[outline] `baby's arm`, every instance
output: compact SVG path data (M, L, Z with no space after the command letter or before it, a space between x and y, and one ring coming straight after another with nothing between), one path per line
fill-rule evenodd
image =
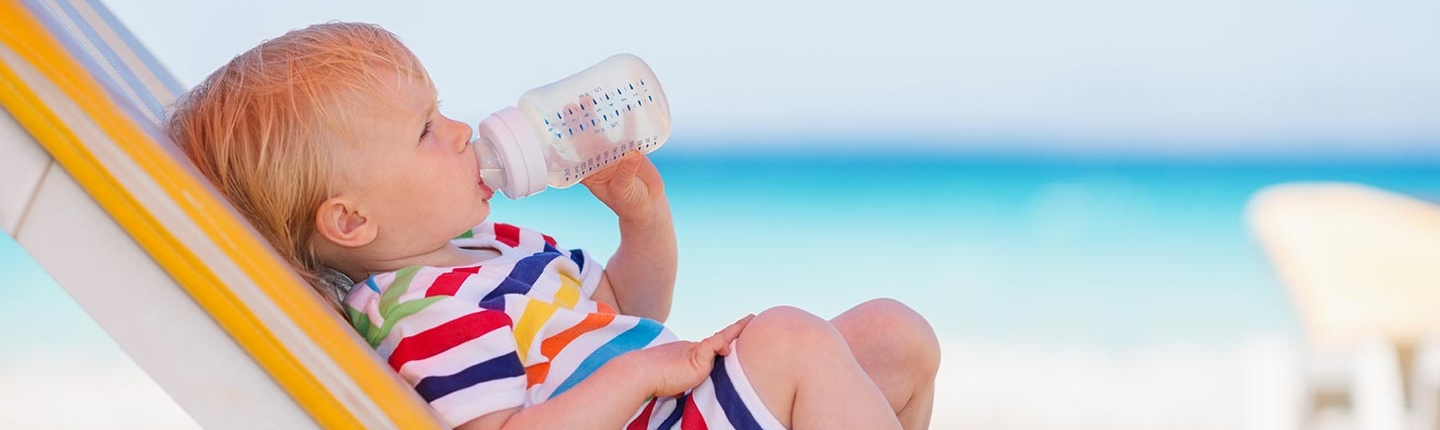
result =
M617 309L622 314L647 317L664 323L671 309L677 264L677 250L675 233L670 209L659 172L646 156L637 152L628 154L619 162L589 177L583 182L594 195L614 211L619 218L621 244L608 263L596 293L597 299L613 295Z
M752 317L748 316L701 342L679 341L620 355L603 365L588 377L557 397L526 408L510 408L485 415L458 426L456 430L518 430L559 428L580 430L593 429L611 430L623 427L648 397L677 395L700 384L710 373L716 355L727 355L731 344L739 335Z
M582 381L561 395L547 401L525 408L511 408L487 414L457 427L456 430L539 429L597 429L612 430L622 428L653 390L641 377L645 370L635 366L623 355L608 362Z

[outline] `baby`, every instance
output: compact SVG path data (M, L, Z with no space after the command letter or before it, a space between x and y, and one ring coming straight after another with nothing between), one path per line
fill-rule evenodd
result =
M669 317L676 271L675 235L661 174L645 156L635 152L582 183L618 217L621 244L604 267L580 249L565 251L551 237L513 225L486 221L494 191L481 180L471 146L472 128L439 113L434 85L416 57L392 34L374 24L328 23L293 31L236 56L183 98L166 124L172 139L261 234L313 284L444 421L459 429L927 429L940 351L928 322L906 306L885 298L864 303L828 321L794 308L778 307L742 319L699 342L680 341L661 324Z

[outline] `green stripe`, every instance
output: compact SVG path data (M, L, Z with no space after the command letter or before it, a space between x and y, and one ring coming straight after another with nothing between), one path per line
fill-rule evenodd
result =
M410 266L401 269L396 272L396 277L385 289L381 296L379 306L382 310L394 307L401 296L408 292L411 282L422 266Z
M434 296L422 299L409 301L405 302L393 307L383 309L382 314L384 322L383 326L378 331L374 331L372 335L366 337L369 344L373 347L377 347L380 343L388 334L399 320L419 312L432 304L444 299L449 298L449 296Z
M346 305L344 309L348 319L357 332L368 338L374 327L367 314L359 309Z

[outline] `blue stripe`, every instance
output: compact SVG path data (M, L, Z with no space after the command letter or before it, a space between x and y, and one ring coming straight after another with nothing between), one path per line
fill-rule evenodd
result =
M369 289L376 293L380 293L380 289L377 284L373 277L371 277L366 279L365 283Z
M761 426L751 413L735 388L725 369L724 357L717 356L710 377L715 390L716 398L732 427L738 430L762 430Z
M504 297L498 297L488 300L482 301L478 304L480 308L492 310L501 312L505 312L506 301Z
M676 403L676 407L666 419L662 421L661 425L654 428L661 429L671 429L682 417L685 407L685 403L688 399L691 393L687 392L678 398Z
M598 348L582 361L574 372L551 394L550 398L557 396L571 388L587 377L608 361L623 353L643 348L655 339L663 331L663 326L651 319L641 318L636 326L621 334Z
M129 50L143 62L150 73L156 77L164 88L170 92L169 96L174 96L185 92L185 88L153 55L149 50L144 47L133 34L123 25L119 21L110 10L97 0L85 0L89 7L95 11L113 32L117 34L124 42Z
M164 117L164 109L149 88L143 85L127 66L105 42L72 5L65 1L54 2L66 14L69 21L75 24L83 35L103 58L109 66L113 75L118 75L123 84L131 90L139 99L131 102L138 102L139 106L148 109L152 122L159 123Z
M579 272L583 273L585 265L585 257L583 251L580 249L571 249L570 252L570 259L576 263Z
M520 260L506 277L497 287L482 298L482 302L497 298L507 294L524 294L528 292L536 281L544 272L549 263L560 255L553 253L537 253Z
M451 393L483 383L506 378L522 377L526 374L516 352L512 352L469 367L455 374L446 376L435 376L423 378L414 388L427 402L432 402ZM520 386L524 387L524 382L520 381Z

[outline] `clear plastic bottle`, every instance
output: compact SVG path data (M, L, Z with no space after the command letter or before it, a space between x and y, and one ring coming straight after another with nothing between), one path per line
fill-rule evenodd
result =
M661 86L648 65L634 55L618 54L569 77L529 91L521 96L515 107L505 107L479 123L479 136L472 142L480 166L483 182L514 200L541 192L548 186L559 188L572 186L588 175L617 161L626 153L637 150L646 154L660 147L668 137L670 128L669 106Z

